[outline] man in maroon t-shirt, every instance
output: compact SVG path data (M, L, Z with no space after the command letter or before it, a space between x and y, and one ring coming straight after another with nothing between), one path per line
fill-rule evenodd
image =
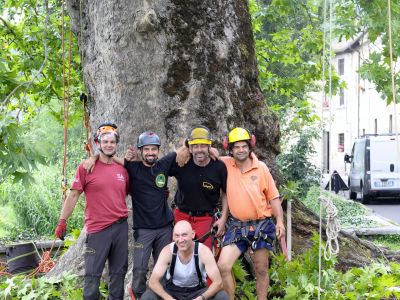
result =
M116 124L106 123L99 126L94 140L98 145L100 153L99 159L96 163L96 167L92 173L88 173L83 166L79 165L69 194L63 206L58 225L55 231L56 236L63 240L66 233L66 221L73 211L81 193L85 193L85 204L84 221L87 234L85 248L85 271L83 295L84 299L100 299L99 284L106 260L108 259L110 280L109 287L109 299L123 299L124 293L124 281L128 263L128 226L127 222L128 212L125 199L129 190L128 174L124 167L114 163L112 157L115 153L119 139Z

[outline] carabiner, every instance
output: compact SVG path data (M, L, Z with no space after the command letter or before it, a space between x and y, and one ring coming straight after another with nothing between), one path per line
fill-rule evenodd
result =
M256 250L257 246L257 242L256 244L257 241L253 241L251 245L251 248L253 251Z

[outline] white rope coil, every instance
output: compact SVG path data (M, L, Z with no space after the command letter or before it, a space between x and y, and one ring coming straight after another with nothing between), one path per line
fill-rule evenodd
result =
M337 217L337 210L330 197L326 198L320 196L319 199L320 203L324 205L326 210L327 217L326 226L326 235L327 239L326 244L324 251L324 257L326 260L330 260L332 256L338 254L339 250L338 235L340 231L340 224Z

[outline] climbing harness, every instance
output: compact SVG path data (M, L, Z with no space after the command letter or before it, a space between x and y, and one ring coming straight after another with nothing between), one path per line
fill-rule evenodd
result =
M206 284L203 279L200 269L199 258L198 252L199 242L195 242L194 253L195 266L199 284L198 285L199 288L203 288L207 285ZM175 269L175 267L177 256L177 252L178 248L176 244L177 243L174 243L172 257L170 266L169 271L170 277L169 281L173 282L172 281Z
M216 236L217 232L217 228L212 225L221 217L221 215L220 211L216 211L213 215L212 220L211 218L210 226L209 230L200 237L197 238L193 241L204 243L205 240L210 237L211 241L212 249L211 249L214 256L214 257L218 258L221 250L222 248L222 242L221 238Z
M272 246L276 238L275 231L275 226L272 221L272 218L268 218L259 220L249 221L245 221L243 222L230 216L228 219L228 229L223 242L223 246L238 242L242 240L245 240L252 250L257 250L257 246L260 241L264 241L268 244ZM249 235L250 232L254 232L254 235L251 234Z

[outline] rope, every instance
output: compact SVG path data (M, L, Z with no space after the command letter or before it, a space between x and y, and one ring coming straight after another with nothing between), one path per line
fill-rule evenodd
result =
M337 210L332 201L330 196L327 198L319 197L320 203L321 205L325 205L327 216L326 229L326 233L327 239L324 253L324 257L326 260L330 260L332 256L338 254L339 250L338 235L340 231L340 226L339 222L337 218Z
M19 259L23 257L31 255L35 253L40 257L40 261L37 267L32 271L28 274L27 273L26 277L33 277L40 273L47 273L54 267L56 263L55 262L51 257L51 253L55 245L56 239L57 238L55 238L49 251L42 251L42 254L40 254L37 248L35 243L32 241L32 243L35 249L35 251L23 254L13 258L8 262L13 261ZM0 261L0 276L9 276L11 277L15 275L8 272L7 273L8 264ZM62 245L60 245L57 250L56 254L54 255L56 256L61 246Z
M63 92L64 114L64 148L63 155L62 178L61 186L63 197L64 202L66 198L67 184L67 155L68 133L68 113L69 109L70 89L71 66L72 52L72 30L69 31L69 38L68 61L68 65L67 84L65 79L66 75L65 48L65 14L64 1L62 1L61 11L62 15L62 31L61 35L62 55L62 80Z
M51 257L50 255L54 247L56 240L56 238L55 238L49 251L43 251L41 256L38 250L35 243L33 241L32 243L34 246L39 257L41 258L37 268L28 275L28 277L32 277L40 273L47 273L55 266L55 262L54 261Z
M82 102L84 117L84 126L86 133L85 149L89 157L91 155L92 151L92 147L90 141L90 134L89 115L88 108L87 106L88 98L86 94L82 93L80 97L80 98Z
M10 277L14 275L8 272L7 271L7 263L1 262L0 263L0 276L10 276Z
M331 99L331 87L332 76L330 64L331 58L331 47L330 49L328 58L330 59L326 62L326 37L327 31L326 27L327 23L327 0L325 0L323 8L323 47L322 70L322 76L323 87L322 91L321 112L321 116L323 116L324 104L326 100L325 83L326 79L325 75L326 71L326 64L329 66L329 92L328 96L329 102L329 111L330 127L331 125L332 110ZM321 206L320 204L319 225L319 236L318 259L318 300L320 300L321 296L321 288L322 266L322 213ZM329 33L330 48L332 43L331 29L332 11L332 4L330 0L329 0L330 8ZM323 168L321 166L320 171L321 183L323 180ZM321 144L321 153L324 153L324 141ZM329 192L331 189L331 181L329 178ZM323 165L323 157L322 155L321 165ZM330 161L330 157L328 157L328 161ZM322 126L322 131L325 130ZM329 128L330 133L332 128ZM323 131L322 133L322 137L324 136Z

